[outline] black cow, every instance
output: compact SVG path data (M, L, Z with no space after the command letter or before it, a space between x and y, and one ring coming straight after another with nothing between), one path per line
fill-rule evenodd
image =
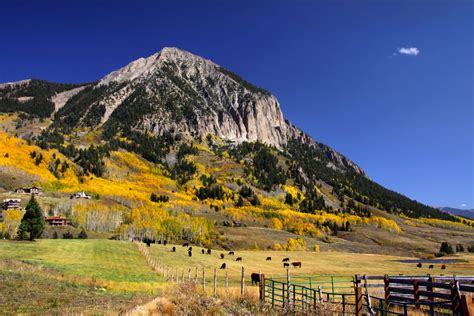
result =
M228 251L228 255L234 255L234 251L230 251L229 253Z
M167 240L164 240L163 243L164 246L168 245L167 244Z
M296 267L301 268L302 267L302 263L300 262L293 262L291 263L296 269Z
M271 261L273 259L271 257L267 257L266 260L267 261Z
M429 265L429 269L433 269L434 267L434 265Z
M285 258L281 261L284 262L289 262L290 258L286 257L288 258Z
M211 249L207 249L207 254L210 255L211 253Z
M185 243L181 246L186 247L190 246L189 245L188 243Z
M205 254L205 250L203 249L201 250L202 254Z
M422 268L422 263L421 262L417 264L417 266L418 268Z
M188 251L192 251L192 247L190 247L189 246Z
M260 274L256 273L252 273L251 276L252 285L256 285L260 283Z
M188 251L188 256L191 257L192 257L192 251Z
M289 263L285 262L284 264L283 262L283 267L285 268L289 268Z
M176 247L174 245L172 248L172 252L176 252Z
M226 263L223 263L220 268L221 269L226 269Z
M238 257L237 256L236 261L242 261L242 257Z

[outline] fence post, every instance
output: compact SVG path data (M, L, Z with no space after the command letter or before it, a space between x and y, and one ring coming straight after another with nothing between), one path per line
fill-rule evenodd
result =
M452 308L453 314L455 314L459 313L460 307L460 296L459 285L458 280L455 280L452 284L451 288L451 292Z
M178 285L179 281L179 277L178 272L179 274L178 269L177 267L176 269L176 280L175 280Z
M385 300L389 300L390 294L390 290L389 285L390 287L389 279L388 275L385 275L384 278L384 288L385 296L384 294Z
M362 316L363 301L362 288L357 286L357 287L354 288L355 292L355 315L358 316Z
M287 303L289 308L291 308L290 299L290 291L291 293L290 286L290 271L288 267L287 270L287 294L286 292L287 299Z
M343 294L342 295L342 312L343 316L345 316L346 312L346 307L345 296L347 295Z
M191 268L188 268L188 282L192 281L191 280Z
M216 270L214 267L213 284L213 294L215 298L216 295L216 287L217 277Z
M265 283L264 274L260 274L260 290L259 288L260 296L259 294L260 298L261 301L265 301Z
M205 270L203 266L202 275L202 283L203 289L205 292Z
M474 307L473 296L471 295L461 295L461 309L462 315L474 315Z
M413 283L414 295L414 299L416 303L418 303L420 298L419 289L419 282L418 280L414 280ZM421 306L417 304L416 307L416 309L419 309L420 307Z
M243 265L242 267L241 282L241 297L245 296L244 295L245 279L245 273Z
M198 284L198 268L196 265L195 270L195 282L197 286Z
M285 288L286 284L284 283L282 283L282 303L283 307L285 307L288 303L288 301L286 299L286 290ZM285 304L286 302L286 305Z
M334 299L334 291L335 293L334 284L334 278L335 277L331 276L331 280L332 290L333 296L332 294L333 297L333 301Z

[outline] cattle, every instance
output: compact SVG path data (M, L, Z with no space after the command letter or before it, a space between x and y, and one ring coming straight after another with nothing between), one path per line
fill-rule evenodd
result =
M238 257L237 256L236 261L242 261L242 257Z
M422 264L420 261L417 265L418 268L422 268Z
M224 259L225 256L224 253L221 253L220 256L221 259Z
M211 253L211 249L207 249L207 254L210 255Z
M188 251L188 256L191 257L192 257L192 251Z
M267 261L271 261L273 259L271 257L267 257L266 260Z
M150 247L150 242L148 240L146 243L147 247Z
M188 243L185 243L181 246L186 247L190 246L189 245Z
M429 265L429 269L433 269L434 267L434 265Z
M251 276L252 285L258 285L260 282L260 274L256 273L252 273Z
M285 262L284 264L283 262L283 267L285 268L289 268L289 263Z
M228 255L234 255L234 251L230 251L229 253L228 251Z
M202 254L205 254L205 250L203 249L201 250Z
M301 268L302 267L302 263L300 262L293 262L291 263L296 269L296 267Z
M164 240L163 243L164 246L168 245L167 244L167 240Z
M190 247L189 246L188 251L192 251L192 247Z
M174 245L172 248L172 252L176 252L176 247Z
M226 269L226 263L223 263L220 267L219 269Z
M444 263L441 267L442 270L445 270L446 269L446 265Z
M281 261L284 262L289 262L290 258L286 257L288 258L285 258Z

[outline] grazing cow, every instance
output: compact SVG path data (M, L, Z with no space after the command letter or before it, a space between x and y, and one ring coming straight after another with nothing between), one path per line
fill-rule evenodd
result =
M190 246L189 245L188 243L185 243L181 246L186 247Z
M258 285L260 282L260 274L256 273L252 273L251 276L252 285Z
M151 242L147 241L146 242L147 247L150 247L150 243Z
M285 268L289 268L289 263L285 262L284 264L283 262L283 267Z
M164 246L168 245L167 244L167 240L164 240L163 243Z
M433 269L434 267L434 265L429 265L429 269Z
M192 251L192 247L190 247L189 246L188 251Z
M220 267L219 269L226 269L226 263L223 263Z
M192 257L192 251L188 251L189 258L190 257Z
M420 261L417 265L418 268L422 268L422 264Z
M446 265L444 263L441 267L442 270L445 270L446 269Z
M210 255L211 253L211 249L207 249L207 254Z
M296 267L301 268L302 267L302 263L300 262L292 262L291 265L292 263L293 267L298 268Z
M290 259L288 257L286 258L285 258L281 261L284 262L289 262Z
M172 248L172 252L176 252L176 247L174 245Z
M224 259L224 255L225 257L224 253L221 253L220 256L221 259Z
M234 255L234 251L230 251L229 253L228 251L228 255Z
M242 257L238 257L237 256L236 261L242 261Z
M267 257L266 260L267 261L271 261L273 259L271 257Z
M205 254L205 250L203 249L201 250L202 254Z

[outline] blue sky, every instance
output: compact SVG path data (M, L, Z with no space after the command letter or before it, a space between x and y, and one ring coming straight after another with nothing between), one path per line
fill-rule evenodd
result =
M166 46L175 46L210 59L278 96L286 117L318 140L331 146L359 164L371 178L389 188L431 205L474 208L473 81L473 1L434 1L391 1L387 0L357 1L90 1L17 1L0 2L0 28L4 31L0 53L0 83L32 77L62 82L87 82L95 80L139 57L150 55Z

